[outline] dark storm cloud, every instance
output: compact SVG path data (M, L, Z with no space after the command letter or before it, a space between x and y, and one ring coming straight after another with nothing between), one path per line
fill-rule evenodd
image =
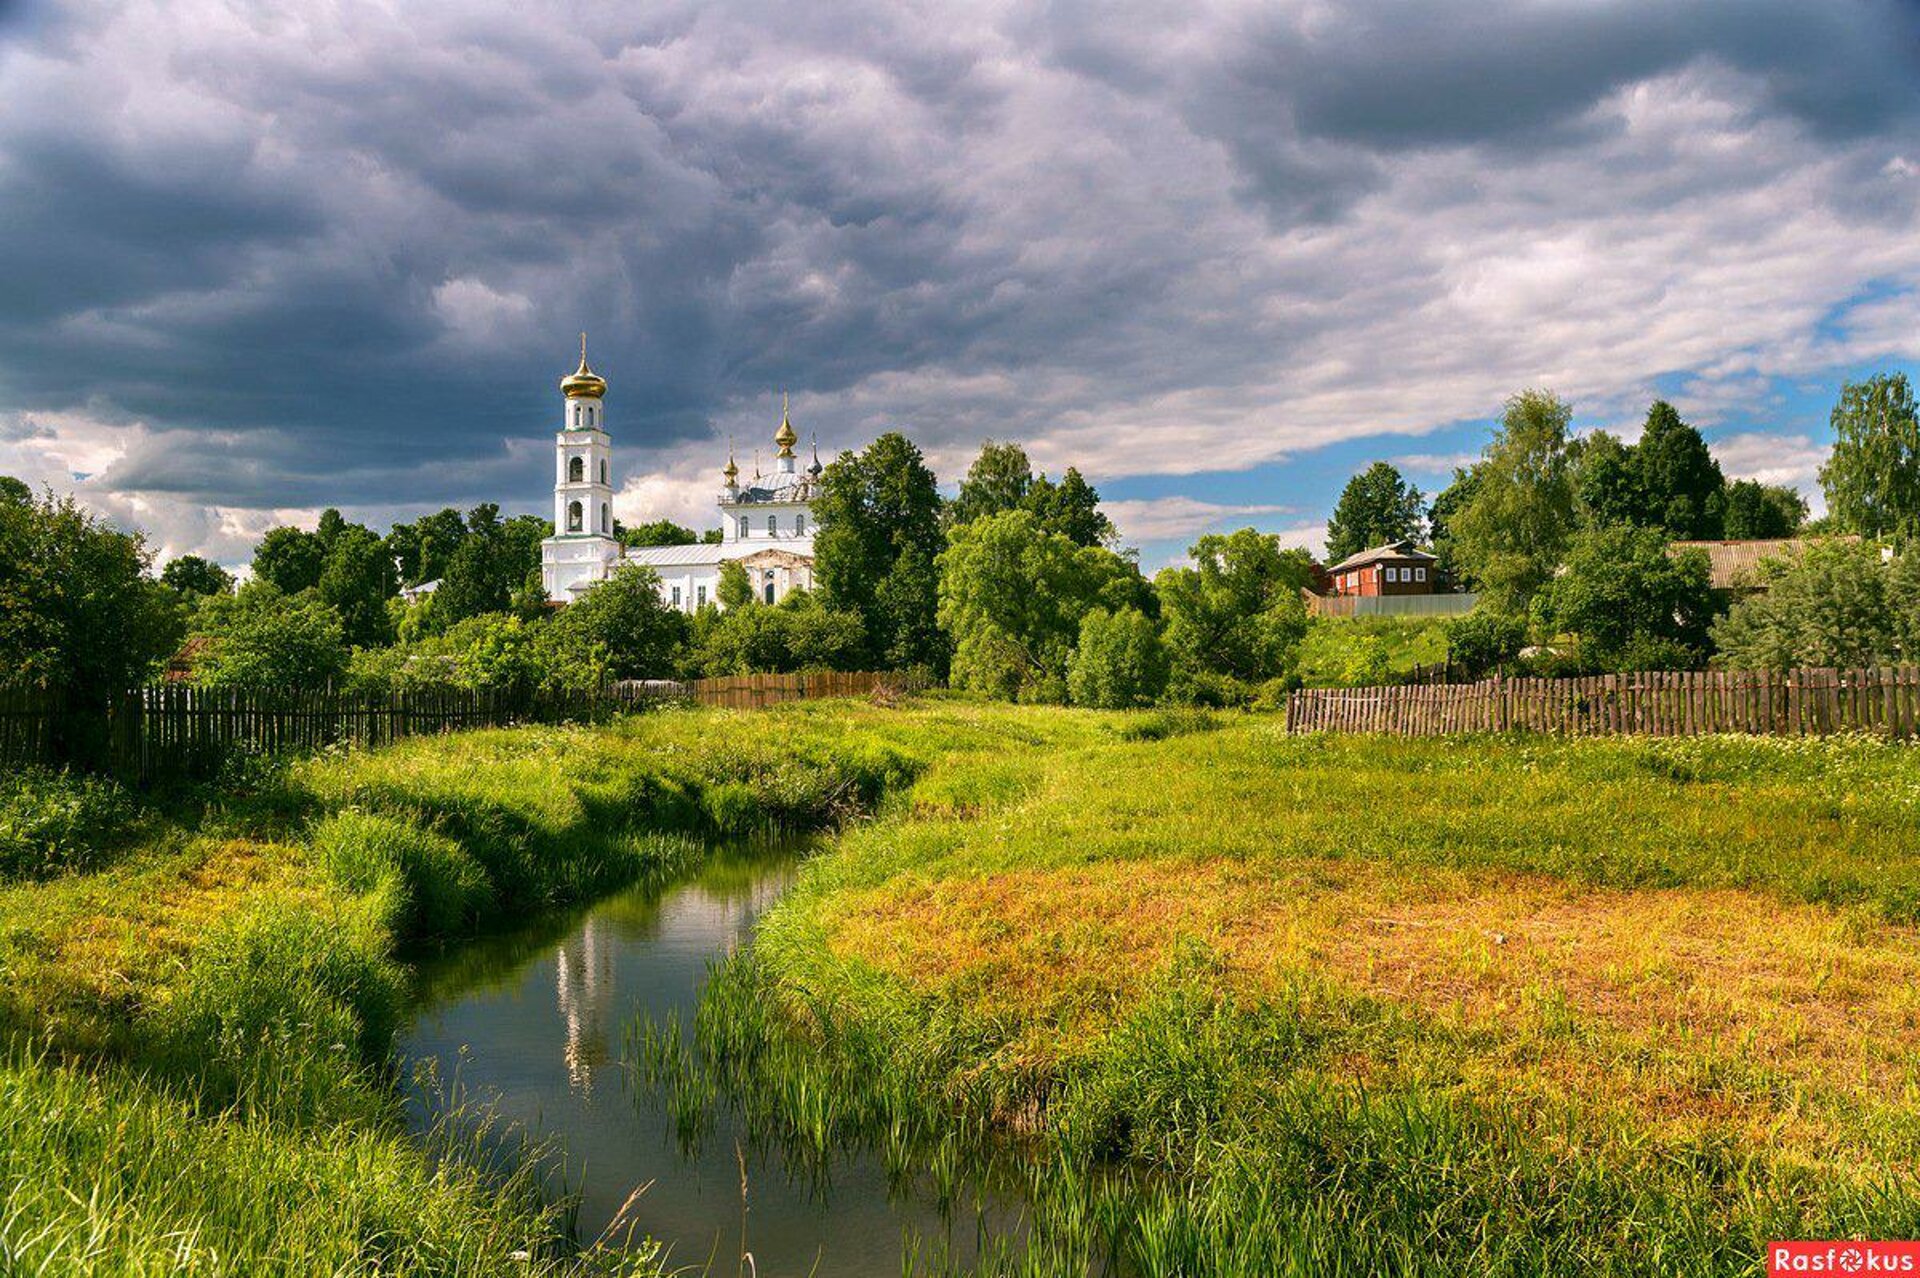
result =
M1697 366L1767 338L1765 324L1729 321L1716 295L1713 341L1616 334L1607 315L1643 303L1624 282L1588 280L1595 261L1641 262L1655 291L1686 270L1733 294L1747 278L1700 247L1765 238L1793 216L1816 232L1877 221L1852 255L1861 278L1908 278L1915 188L1916 10L1880 4L1175 6L903 7L891 4L296 6L153 1L0 11L0 412L80 413L93 423L143 423L93 486L242 508L538 500L554 386L582 326L614 381L620 442L649 459L752 421L775 387L800 389L846 435L906 418L935 449L994 433L1112 442L1127 431L1135 469L1249 461L1347 434L1433 425L1513 381L1603 358L1642 377L1669 370L1631 342ZM1759 276L1821 310L1816 262L1797 275L1782 244ZM1507 333L1529 306L1554 308L1554 323ZM1779 315L1779 299L1740 295L1741 314ZM1848 186L1809 198L1815 164ZM1622 109L1619 96L1652 83L1659 102Z

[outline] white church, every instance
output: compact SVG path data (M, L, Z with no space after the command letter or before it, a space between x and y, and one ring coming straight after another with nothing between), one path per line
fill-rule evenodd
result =
M813 582L813 502L822 470L816 448L809 468L799 471L794 446L799 441L785 410L773 440L778 450L772 477L755 476L744 487L732 456L723 471L724 489L716 496L724 534L721 542L623 549L613 534L611 447L603 416L607 382L588 367L584 335L578 369L559 383L564 400L563 426L556 436L554 535L542 542L542 577L549 600L564 604L576 599L625 563L646 565L658 572L663 602L688 613L717 600L721 564L736 560L745 569L758 597L772 604L794 589L810 589Z

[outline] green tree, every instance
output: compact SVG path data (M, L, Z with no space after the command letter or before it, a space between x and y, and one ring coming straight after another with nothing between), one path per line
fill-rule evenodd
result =
M396 562L401 581L409 587L444 578L452 556L467 536L466 521L460 511L446 508L408 524L396 524L387 537L389 551Z
M0 475L0 505L28 506L33 503L33 492L28 484L12 476Z
M1642 436L1632 450L1633 474L1643 506L1642 516L1632 522L1665 529L1673 538L1688 539L1720 538L1724 520L1724 477L1698 430L1685 423L1671 404L1659 399L1650 406Z
M1399 471L1389 463L1380 460L1349 480L1327 525L1326 544L1329 562L1338 562L1364 549L1420 536L1424 501L1418 489L1407 483Z
M1128 562L1104 548L1079 546L1063 535L1047 531L1032 512L1014 509L957 526L938 562L938 620L953 640L952 679L955 685L1011 700L1063 702L1067 664L1087 612L1096 607L1120 608L1138 600L1138 574Z
M629 527L623 526L616 520L615 535L623 546L632 547L666 546L696 544L700 541L700 536L691 529L667 519L660 519Z
M146 575L152 557L140 537L115 529L66 498L49 497L39 502L0 501L0 668L6 676L57 685L82 706L103 707L109 695L145 681L178 646L184 627L175 593ZM71 743L82 754L101 743L90 741Z
M268 580L253 580L232 595L208 597L201 602L191 625L197 653L191 673L196 682L209 686L247 686L295 689L326 687L344 678L349 655L338 612L311 592L290 596Z
M1540 593L1535 610L1550 629L1577 636L1579 666L1592 672L1654 667L1695 668L1704 661L1714 609L1706 554L1697 548L1671 554L1665 530L1612 524L1579 532L1570 543L1563 571Z
M185 597L226 594L234 588L234 577L216 563L196 555L183 555L170 560L161 571L161 582Z
M1043 474L1035 480L1024 500L1024 508L1031 510L1048 530L1062 535L1082 546L1111 545L1117 540L1117 531L1109 518L1099 508L1099 494L1071 465L1056 485Z
M1175 684L1183 696L1232 702L1245 700L1259 684L1291 674L1296 653L1308 626L1301 591L1311 581L1312 561L1307 552L1282 548L1277 537L1247 528L1225 535L1205 535L1189 549L1192 566L1162 570L1156 579Z
M1432 548L1437 560L1435 570L1448 585L1456 589L1473 589L1476 585L1456 561L1452 531L1452 521L1471 501L1478 490L1480 468L1477 464L1470 468L1455 468L1451 483L1435 497L1428 513L1429 534Z
M1830 417L1835 443L1820 476L1830 515L1841 528L1873 538L1920 535L1920 426L1913 393L1905 374L1880 374L1861 382L1847 382Z
M522 591L529 573L540 567L539 543L550 533L550 523L536 516L518 516L502 522L496 504L483 503L473 508L467 516L467 534L452 554L432 601L438 625L450 625L471 616L508 610L515 594Z
M697 619L693 667L708 676L855 668L862 655L864 640L857 617L824 609L808 591L793 591L774 606L754 602Z
M1788 538L1798 531L1808 514L1806 501L1791 488L1765 484L1752 480L1741 480L1728 485L1725 497L1724 536L1732 540Z
M1023 508L1034 481L1031 464L1023 448L1015 442L1000 443L990 439L984 442L980 453L971 465L954 498L945 511L949 525L957 526L1006 511Z
M1078 641L1068 661L1067 688L1073 704L1098 708L1116 709L1153 704L1165 690L1169 675L1169 663L1158 625L1138 609L1124 608L1116 612L1095 607L1082 618Z
M1914 661L1920 654L1920 559L1908 552L1886 562L1875 544L1832 540L1813 543L1799 552L1761 561L1761 583L1767 588L1740 599L1713 628L1717 664L1730 669L1788 669L1800 666L1851 667Z
M1479 679L1515 661L1526 646L1527 632L1524 619L1485 608L1477 608L1472 612L1448 622L1446 629L1449 664L1469 679Z
M353 524L333 530L315 589L320 598L339 613L345 639L350 646L369 647L392 643L395 628L387 605L398 593L396 569L386 541L365 527Z
M1450 519L1453 561L1503 611L1520 611L1558 566L1572 525L1573 503L1567 432L1572 410L1549 392L1529 390L1508 400L1501 427L1476 468L1474 497Z
M559 681L579 685L578 671L602 661L608 674L615 679L669 678L680 669L688 636L687 617L661 600L659 575L649 567L626 563L582 595L547 623L552 655L550 665Z
M1608 432L1597 431L1570 445L1572 481L1576 513L1583 526L1596 527L1614 524L1642 524L1646 522L1647 502L1641 488L1633 449Z
M744 566L737 561L727 560L720 565L716 590L717 602L724 608L729 610L741 608L756 601L753 584Z
M283 594L294 595L316 586L324 566L325 548L319 536L294 527L280 526L268 530L256 548L252 564L253 578L270 584Z
M815 577L825 607L858 617L865 637L866 660L897 668L925 666L938 670L945 668L946 648L934 617L938 591L930 588L935 557L941 553L940 505L935 478L916 446L898 432L888 432L858 454L844 453L824 471L814 509L818 526L814 541Z

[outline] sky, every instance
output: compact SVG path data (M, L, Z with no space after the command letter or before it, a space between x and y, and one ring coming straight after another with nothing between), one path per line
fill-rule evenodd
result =
M623 517L709 525L728 440L767 466L783 389L796 427L830 456L895 428L917 441L950 489L984 438L1021 441L1042 470L1079 466L1149 567L1175 559L1198 534L1251 525L1315 546L1343 482L1373 460L1390 459L1429 494L1481 449L1509 394L1546 386L1573 403L1577 426L1633 433L1656 395L1704 431L1727 473L1794 485L1815 499L1838 387L1877 370L1920 373L1920 3L1525 0L1225 3L785 2L48 2L0 0L0 471L67 493L147 536L158 551L243 563L263 530L335 507L379 528L447 505L549 510L552 436L581 329L605 377Z

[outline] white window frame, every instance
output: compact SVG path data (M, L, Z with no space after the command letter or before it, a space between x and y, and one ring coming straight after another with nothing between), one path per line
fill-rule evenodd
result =
M1418 566L1414 569L1415 575L1416 582L1425 582L1427 579L1427 569L1423 566Z
M682 588L678 586L671 587L671 604L675 609L679 609L682 605Z
M1390 583L1397 583L1399 580L1399 568L1395 566L1387 566L1385 570L1385 580Z

